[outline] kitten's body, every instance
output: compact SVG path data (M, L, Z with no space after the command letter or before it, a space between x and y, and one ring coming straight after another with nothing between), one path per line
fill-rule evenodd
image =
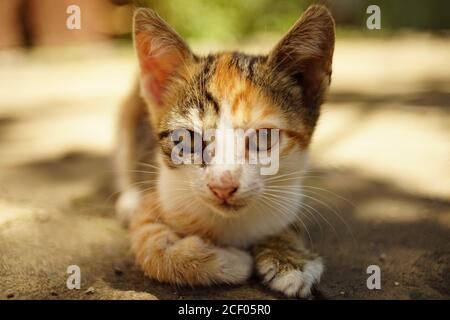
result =
M200 57L193 55L178 35L149 9L138 9L135 15L135 42L141 66L141 100L135 91L124 106L121 116L117 157L118 184L121 192L117 205L118 216L127 224L131 219L132 245L138 263L150 277L174 284L205 285L215 283L240 283L250 276L255 261L256 270L270 287L291 296L307 296L313 284L319 281L323 268L320 258L308 252L293 226L298 223L302 205L301 192L301 180L307 164L307 150L318 116L323 95L329 83L334 42L334 23L328 11L322 7L315 6L310 8L268 56L254 56L231 52ZM212 128L275 128L280 130L280 171L273 177L259 175L258 166L248 164L230 165L174 165L170 156L173 145L169 138L170 132L182 127L196 132Z

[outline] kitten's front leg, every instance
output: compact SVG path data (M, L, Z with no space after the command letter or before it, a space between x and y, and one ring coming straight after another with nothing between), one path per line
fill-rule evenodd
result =
M253 247L256 269L258 273L262 278L264 283L268 285L273 290L281 292L290 297L298 297L305 298L310 296L312 286L320 281L320 278L324 268L321 258L317 255L308 251L305 247L300 235L293 230L289 229L281 234L267 239Z
M137 217L137 221L132 224L132 248L136 255L136 261L148 276L159 281L179 285L208 285L216 283L223 283L234 284L244 282L252 273L253 259L249 253L235 248L228 247L224 248L215 246L197 236L180 237L166 225Z

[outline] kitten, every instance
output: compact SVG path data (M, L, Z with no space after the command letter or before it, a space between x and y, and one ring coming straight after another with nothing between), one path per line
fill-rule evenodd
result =
M323 269L321 258L307 249L295 228L299 222L302 204L302 176L307 167L308 148L320 111L322 100L330 82L335 33L334 21L328 10L321 6L311 6L294 25L268 55L251 55L235 52L225 52L201 57L193 54L178 34L150 9L138 8L134 15L134 40L141 71L139 84L122 108L116 163L118 183L121 194L117 202L117 213L122 222L130 225L132 246L138 264L148 276L159 281L179 285L209 285L217 283L243 283L255 269L267 286L288 296L306 297L310 295L312 286L319 282ZM253 129L257 132L267 128L279 129L279 139L269 137L279 150L279 171L274 175L262 175L260 171L261 164L224 164L218 163L174 164L172 155L175 144L170 134L181 127L196 135L210 128ZM261 146L263 140L256 140L258 150L264 148L268 150L274 146Z

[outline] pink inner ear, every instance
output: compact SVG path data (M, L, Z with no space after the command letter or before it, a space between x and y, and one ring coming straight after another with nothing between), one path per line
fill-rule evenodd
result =
M162 100L161 87L155 79L149 74L142 76L142 81L141 79L142 84L142 88L144 92L145 95L150 95L150 96L158 105L162 105Z
M170 77L181 63L182 56L176 48L172 47L161 48L160 46L155 46L152 49L152 41L148 34L138 33L135 40L139 59L143 83L143 88L146 94L148 94L154 99L157 104L161 105L164 91L169 81Z

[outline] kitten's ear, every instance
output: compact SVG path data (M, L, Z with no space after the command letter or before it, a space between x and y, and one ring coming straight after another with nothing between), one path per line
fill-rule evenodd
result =
M298 81L302 88L304 103L309 107L314 107L321 103L322 96L330 81L335 38L335 25L334 20L327 8L317 5L313 5L306 10L300 18L291 28L288 32L275 47L269 55L269 62L276 72L281 71L286 73L294 78Z
M151 9L145 8L140 8L135 11L133 21L134 44L137 52L141 71L141 93L145 98L150 99L156 106L162 106L164 101L164 94L172 79L180 69L186 66L187 60L193 57L191 52L187 45L177 33Z

